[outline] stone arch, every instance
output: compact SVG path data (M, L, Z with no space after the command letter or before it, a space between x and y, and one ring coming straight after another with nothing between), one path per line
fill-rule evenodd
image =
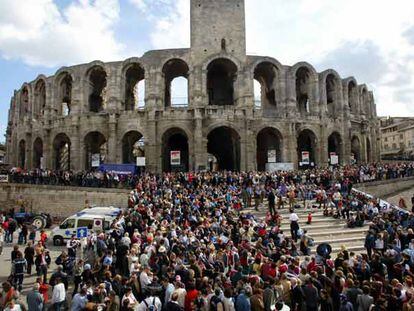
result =
M39 137L37 137L34 142L33 145L33 168L38 168L38 169L42 168L43 150L43 142L41 138Z
M329 162L331 165L335 165L343 163L343 141L341 136L339 132L334 131L329 135L328 140L328 158ZM332 163L332 155L334 155L338 156L338 163Z
M133 130L124 134L122 140L122 162L125 164L136 164L136 157L145 157L144 135L137 131Z
M210 131L207 136L208 143L207 144L207 149L208 153L214 156L217 161L218 169L221 170L240 171L240 157L241 153L240 148L240 141L241 139L239 134L234 128L225 126L218 126Z
M143 66L138 62L131 62L126 65L122 71L125 79L124 98L124 110L135 110L141 108L145 106L145 70Z
M338 116L343 108L341 104L341 100L342 96L341 87L342 89L341 83L342 79L336 71L330 69L325 71L321 74L325 95L324 101L327 108L327 112L329 117L334 117Z
M65 71L60 71L55 81L55 86L57 89L57 102L59 106L57 108L58 114L61 116L66 116L71 114L72 108L72 97L73 77L69 72Z
M237 77L238 69L237 65L233 61L228 58L217 58L213 60L208 64L207 69L207 89L209 101L209 105L216 105L220 106L229 105L234 105L235 99L235 89L234 84Z
M257 169L260 171L265 171L266 167L266 163L271 162L268 160L273 160L269 158L269 151L275 151L275 158L276 162L283 162L283 157L282 153L283 147L283 137L280 131L273 127L265 127L259 131L256 137L256 142L257 140L256 146L257 150L256 154L257 158Z
M106 94L107 78L107 74L103 66L97 65L92 66L87 72L88 90L88 96L89 112L100 112L104 110L106 105Z
M107 140L104 134L98 131L91 131L86 134L84 138L85 154L85 168L90 169L96 167L94 162L105 163L106 158L107 154Z
M172 127L165 131L162 136L162 169L164 172L179 171L189 171L189 138L185 130L181 128L177 127ZM175 161L171 157L173 153L179 151L179 160Z
M17 166L24 169L26 166L26 155L27 151L26 147L26 141L23 139L22 138L19 142L18 149L18 161Z
M162 71L164 78L164 85L165 89L164 96L164 107L179 106L188 106L189 94L188 80L189 76L189 67L187 63L183 60L179 58L174 58L167 61L163 66ZM180 83L182 78L186 79L186 83L182 85L177 85L176 82ZM180 91L179 88L184 88ZM182 94L177 94L181 92L182 90Z
M44 114L46 106L46 83L44 78L39 77L36 82L35 84L34 93L34 102L32 114L35 119L37 119L41 118Z
M316 166L317 154L317 137L313 130L305 128L300 131L297 136L297 149L299 164L299 168L307 168L312 167L312 162ZM305 156L308 155L308 157Z
M357 81L352 77L345 80L346 82L346 89L348 100L348 106L350 110L351 114L357 114L358 112L358 100Z
M355 163L360 163L362 159L361 158L361 144L360 139L357 135L353 135L351 139L351 161L352 163L352 158Z
M365 84L359 86L360 96L360 101L361 113L368 114L369 112L369 95L368 90L366 85Z
M265 109L265 108L276 107L277 103L278 83L277 84L280 74L279 69L273 62L264 61L257 64L254 70L254 78L260 85L260 94L255 94L255 103L258 97L260 100L260 106ZM254 90L255 92L258 90Z
M30 94L29 91L29 87L26 85L24 85L21 90L20 92L19 111L19 117L21 121L24 117L25 116L27 116L29 111L29 98Z
M54 169L63 171L71 169L71 141L69 137L64 133L60 133L55 136L52 144L53 148L53 165Z

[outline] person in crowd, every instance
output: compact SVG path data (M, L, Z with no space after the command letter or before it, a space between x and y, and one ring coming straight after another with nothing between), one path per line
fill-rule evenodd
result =
M27 274L30 276L32 272L32 266L34 265L35 251L31 241L29 241L24 251L24 257L26 261L27 265Z
M65 286L60 278L56 278L56 283L53 289L51 300L52 306L54 311L60 311L64 310L66 299L66 291Z
M26 298L28 309L28 311L43 311L44 301L44 299L42 295L39 291L40 287L40 283L35 283L33 286L32 290L28 292Z
M22 253L20 252L21 251L17 252L16 257L12 262L12 272L14 280L14 283L19 291L21 291L24 277L24 274L27 266L27 262L26 261L23 257Z

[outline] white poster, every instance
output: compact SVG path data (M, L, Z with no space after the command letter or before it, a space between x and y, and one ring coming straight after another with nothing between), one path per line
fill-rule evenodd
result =
M294 163L284 163L278 162L280 163L267 163L266 166L266 171L268 172L287 171L293 171L294 169Z
M269 163L273 163L277 162L276 159L276 150L268 150L268 156L267 154L268 160L267 162Z
M308 151L302 151L302 165L309 165L310 163L310 155Z
M3 174L1 175L0 176L0 183L8 183L8 175Z
M145 167L146 165L146 158L144 157L137 157L136 160L136 165L139 167Z
M174 166L176 166L181 164L180 157L180 151L171 151L170 154L170 164Z
M45 158L42 156L40 159L40 169L43 169L41 170L45 169Z
M333 165L338 165L339 163L339 158L337 154L333 152L331 152L330 155L330 164Z
M100 154L98 153L96 154L92 154L91 159L91 167L99 167L100 165Z

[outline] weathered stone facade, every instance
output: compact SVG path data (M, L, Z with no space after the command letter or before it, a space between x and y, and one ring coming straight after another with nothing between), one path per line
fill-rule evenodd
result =
M276 150L276 162L289 162L297 165L301 161L302 151L310 151L310 161L319 166L327 166L330 152L338 153L340 164L351 162L351 152L359 162L378 160L378 131L376 111L373 95L365 85L359 85L353 77L343 79L333 69L319 73L309 64L303 61L292 66L281 65L275 58L246 55L244 0L191 0L191 48L149 51L139 58L135 57L122 61L105 63L98 61L59 69L52 77L40 75L33 81L25 84L12 96L7 133L7 163L27 168L42 168L83 170L90 166L92 154L100 154L105 163L128 163L134 161L137 141L144 136L147 171L170 171L170 150L181 150L181 169L195 170L209 168L209 154L215 155L219 169L236 169L245 170L264 169L268 150ZM172 106L171 83L178 76L188 80L188 106ZM145 107L139 107L135 89L139 81L145 81ZM255 101L253 85L254 79L261 84L261 101L260 108Z

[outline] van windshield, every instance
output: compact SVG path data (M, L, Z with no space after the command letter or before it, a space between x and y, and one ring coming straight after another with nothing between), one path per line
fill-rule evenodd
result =
M75 219L67 219L58 227L61 229L67 229L74 228L75 226Z

